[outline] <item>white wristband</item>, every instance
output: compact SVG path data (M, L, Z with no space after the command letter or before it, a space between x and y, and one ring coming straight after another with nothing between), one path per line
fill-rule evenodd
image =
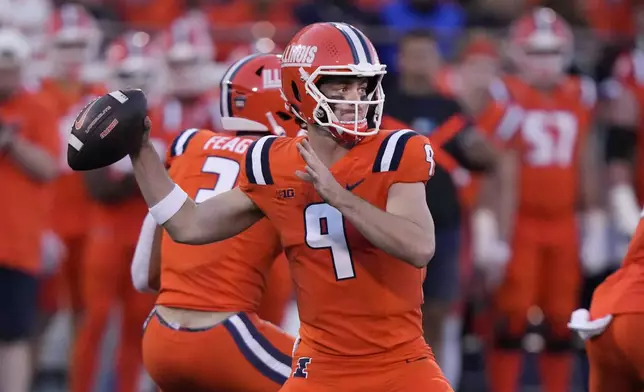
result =
M171 192L158 203L149 209L149 212L157 223L157 224L162 225L173 217L181 208L189 196L176 184Z

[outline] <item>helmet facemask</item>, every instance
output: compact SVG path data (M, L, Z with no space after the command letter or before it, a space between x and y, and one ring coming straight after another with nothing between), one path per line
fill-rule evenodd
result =
M317 103L312 112L315 125L328 130L335 138L345 142L357 142L366 136L374 135L379 131L385 96L382 87L382 79L386 71L384 65L368 65L328 66L321 66L309 77L301 67L300 72L305 83L306 93ZM345 83L359 83L357 79L365 79L364 95L357 99L345 99L340 92L330 92L334 95L329 96L323 93L320 88L326 84L336 84L340 86Z

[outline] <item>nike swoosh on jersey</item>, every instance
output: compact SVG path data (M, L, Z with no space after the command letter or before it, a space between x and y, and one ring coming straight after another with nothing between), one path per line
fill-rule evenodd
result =
M361 184L365 180L364 178L352 184L347 184L346 187L347 190L351 191Z

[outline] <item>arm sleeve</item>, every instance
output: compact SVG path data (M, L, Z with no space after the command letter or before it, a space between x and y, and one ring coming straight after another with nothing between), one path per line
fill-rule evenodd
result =
M261 138L252 143L249 147L243 159L238 184L239 188L243 192L268 216L267 210L274 201L276 193L276 190L274 186L275 178L271 163L275 159L270 156L273 145L277 138L275 136L269 135Z
M396 170L392 171L392 183L410 183L421 182L426 183L434 173L435 166L434 157L434 152L429 141L426 137L409 130L409 133L402 136L401 139L407 135L410 135L406 141L402 144L400 162ZM396 154L394 151L394 159Z

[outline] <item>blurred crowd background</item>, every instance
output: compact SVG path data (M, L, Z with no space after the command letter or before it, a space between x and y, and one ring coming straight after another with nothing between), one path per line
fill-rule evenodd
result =
M610 98L616 59L635 48L644 36L644 15L637 0L87 0L72 2L57 0L0 0L0 147L6 136L28 126L28 139L40 147L41 157L17 166L0 153L0 259L19 260L7 266L38 278L38 312L31 327L36 337L30 343L35 356L33 389L40 391L124 391L118 377L139 377L138 348L142 324L154 298L133 292L129 278L129 261L146 208L140 199L132 199L136 189L125 163L95 177L72 173L66 163L66 139L78 111L94 97L115 88L138 86L148 93L155 140L163 151L179 131L192 127L218 129L218 80L231 62L254 52L280 52L299 26L322 21L348 22L362 29L376 45L382 61L387 64L385 113L429 136L457 111L476 119L491 98L484 93L495 78L507 70L507 25L533 7L547 5L559 13L574 29L575 49L570 73L588 76L596 82L600 106ZM484 352L490 333L490 293L471 256L469 221L475 203L458 191L456 215L444 212L454 208L443 199L430 206L441 232L436 245L455 249L441 261L455 265L456 279L437 277L445 285L431 301L428 337L439 347L439 361L459 391L487 391ZM522 344L528 355L520 390L540 390L534 357L545 347L538 325L544 320L538 307L526 314L533 328ZM578 305L587 304L592 288L619 264L629 237L607 227L606 236L613 240L608 264L585 274ZM273 320L296 334L297 324L287 276L280 274L277 279ZM580 343L570 391L585 391L586 370L582 347ZM470 180L467 171L449 171L456 188ZM604 137L601 109L593 122L600 145ZM416 111L399 108L419 96L427 98ZM0 351L0 375L15 371ZM0 294L6 298L17 293L2 280ZM18 238L42 238L41 249ZM143 374L140 390L153 390ZM605 169L594 174L608 181ZM0 314L0 324L12 316ZM12 94L19 88L22 95L16 99ZM457 102L457 110L443 101ZM640 59L636 72L644 72Z

